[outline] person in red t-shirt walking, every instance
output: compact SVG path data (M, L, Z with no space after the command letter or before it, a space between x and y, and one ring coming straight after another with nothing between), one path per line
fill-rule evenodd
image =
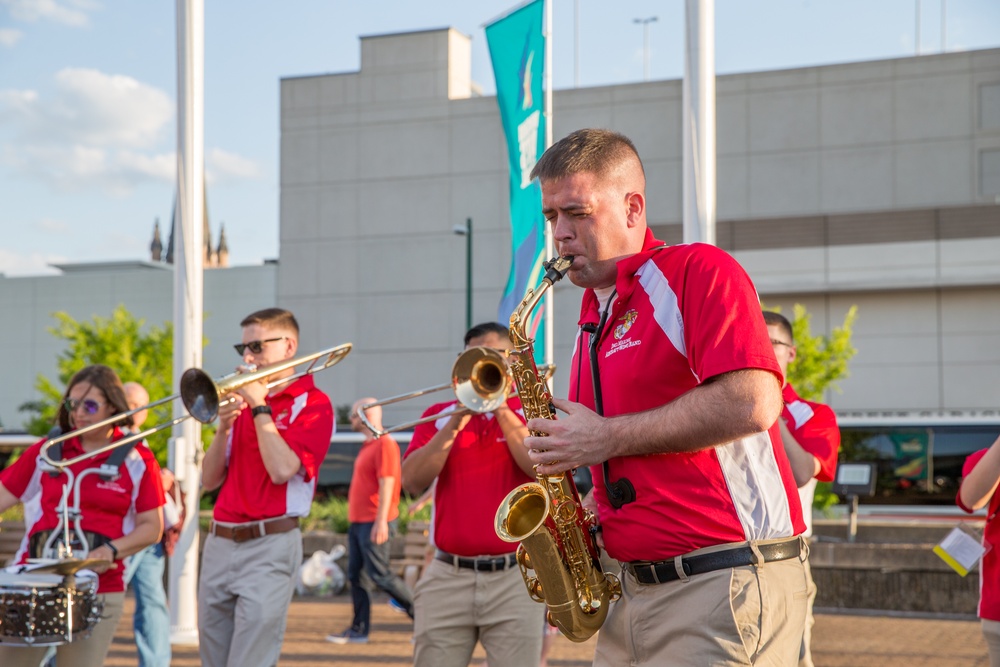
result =
M995 493L1000 483L1000 437L988 448L980 450L968 456L964 464L962 473L963 477L956 500L959 507L969 513L988 506L983 538L983 544L986 550L979 567L980 581L980 599L977 613L981 619L983 636L987 644L991 667L1000 667L1000 548L1000 524L995 520L1000 507L1000 494Z
M801 399L787 379L788 366L797 358L791 323L779 313L764 310L764 317L773 349L785 382L783 389L784 406L779 425L782 443L798 487L806 527L805 538L812 535L812 506L817 481L829 482L834 479L840 442L840 433L834 412L826 405ZM799 659L799 667L813 667L810 645L811 641L811 629L814 623L813 608L817 590L811 575L811 569L807 559L805 562L809 593L803 638Z
M494 531L494 516L503 499L517 485L535 480L523 441L527 434L519 400L514 396L490 414L472 414L455 401L432 405L423 415L441 415L438 419L417 426L402 463L403 485L412 495L419 495L437 478L434 502L433 533L436 555L415 588L414 667L467 667L478 639L483 644L490 667L527 667L540 664L544 607L528 597L514 554L517 545L502 541ZM501 350L511 349L507 327L491 321L474 327L465 334L465 349L481 346Z
M329 448L334 426L333 408L328 397L316 387L311 374L267 389L269 383L295 375L294 367L288 369L246 385L233 392L236 400L220 408L218 429L204 457L202 477L204 490L220 489L202 557L198 599L200 656L205 667L277 665L285 630L287 611L294 590L295 576L302 562L302 542L298 518L309 514L319 468ZM299 327L292 312L272 307L252 314L242 320L242 342L234 347L247 366L263 367L294 358L298 347Z
M351 626L341 633L327 636L328 641L339 644L367 642L370 628L370 593L362 581L362 571L366 572L373 584L387 593L413 619L412 594L406 585L390 568L390 538L395 535L401 487L400 452L398 443L387 434L376 438L360 419L357 411L361 406L375 402L376 398L361 398L353 404L350 416L352 430L364 434L366 439L355 460L348 497L349 543L348 577L350 584L354 613ZM376 429L381 429L381 406L375 406L366 411L367 418Z

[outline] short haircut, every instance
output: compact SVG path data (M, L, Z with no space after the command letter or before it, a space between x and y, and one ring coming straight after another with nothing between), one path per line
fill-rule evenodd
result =
M241 321L240 326L244 327L255 324L266 326L272 328L279 328L291 330L298 336L299 332L299 327L296 319L290 311L279 308L267 308L250 314Z
M794 343L794 338L791 324L790 324L789 320L779 313L771 311L763 311L764 320L767 326L778 326L781 330L787 334L790 342Z
M471 339L478 338L493 333L505 338L509 336L509 328L497 322L486 322L475 325L466 332L464 339L464 343L467 347Z
M64 434L72 430L69 411L66 406L66 401L73 387L82 383L87 383L101 392L106 400L113 408L112 414L127 413L129 409L121 380L115 372L107 366L94 364L83 368L73 376L67 386L57 414L57 422ZM120 423L127 426L132 426L132 418L130 414L128 417L123 417Z
M580 129L561 139L548 148L532 169L531 178L537 178L542 181L557 180L567 176L579 173L592 173L600 177L607 177L622 165L634 160L644 175L644 170L636 148L629 138L620 133L604 129Z

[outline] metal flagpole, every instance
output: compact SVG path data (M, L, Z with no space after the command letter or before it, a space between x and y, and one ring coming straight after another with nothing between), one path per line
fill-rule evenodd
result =
M552 11L553 0L545 0L545 59L544 86L545 144L546 150L553 144L552 88ZM554 363L554 289L549 289L545 296L544 351L545 362L549 364ZM543 222L545 237L545 257L546 261L554 255L554 244L551 226L547 222ZM551 388L551 377L549 381Z
M714 48L714 0L686 0L685 23L685 68L683 84L683 239L685 243L698 242L716 244L716 111Z
M177 201L174 224L176 243L174 275L173 387L179 386L181 374L188 368L202 366L203 299L204 157L204 0L177 0L178 110ZM169 593L171 624L171 643L181 645L198 644L197 604L196 600L199 544L199 514L201 435L201 424L192 418L173 427L170 449L170 465L185 496L186 514L182 532L169 566ZM184 416L184 408L180 401L174 401L174 417Z

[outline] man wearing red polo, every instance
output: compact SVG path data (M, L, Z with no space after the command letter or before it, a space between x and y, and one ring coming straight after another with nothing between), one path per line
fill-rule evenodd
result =
M764 318L777 361L786 380L782 390L784 406L779 425L783 447L789 459L799 493L806 530L804 536L808 538L812 533L812 507L817 481L832 481L835 475L840 439L840 433L834 412L826 405L801 399L787 379L788 366L796 359L796 349L790 322L778 312L764 311ZM814 623L813 606L817 591L807 559L805 563L808 583L807 613L798 667L814 667L811 655L811 628Z
M501 541L494 530L494 516L503 499L517 485L535 480L523 441L527 434L519 400L513 397L491 414L471 414L455 401L433 405L423 415L441 415L437 420L417 426L402 463L403 487L417 496L437 478L434 502L433 542L437 548L434 559L415 587L414 667L467 667L478 639L485 649L490 667L521 667L540 664L544 607L529 598L513 554L517 545ZM465 334L465 349L480 346L502 350L511 349L507 327L492 322L475 326Z
M268 389L266 384L295 374L293 367L234 391L236 400L220 409L218 430L204 457L202 478L204 490L220 489L203 555L199 591L199 632L201 660L206 667L276 665L280 653L296 572L302 561L302 542L297 520L309 512L320 465L327 452L334 427L333 411L329 398L315 387L311 374ZM235 345L246 366L260 368L293 358L297 352L299 329L294 316L287 310L272 308L253 313L242 320L242 343Z
M573 258L566 277L584 290L567 399L554 398L558 419L529 419L531 435L524 442L538 474L554 474L590 465L594 483L593 496L608 556L623 562L622 597L612 604L595 649L595 666L711 665L718 667L795 664L801 642L806 592L801 534L804 530L798 494L776 425L781 409L781 373L768 340L756 293L747 273L726 252L707 244L664 245L649 230L646 214L646 177L637 151L628 137L608 130L586 129L571 133L548 148L532 171L542 189L542 211L551 226L558 255Z

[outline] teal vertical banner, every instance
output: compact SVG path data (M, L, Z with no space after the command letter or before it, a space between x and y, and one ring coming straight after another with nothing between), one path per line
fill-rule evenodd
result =
M512 232L512 263L507 284L498 309L498 320L505 325L529 288L536 288L544 274L542 264L545 259L544 218L541 212L541 192L537 181L530 181L530 172L545 149L545 133L543 80L545 56L545 40L543 32L544 0L534 0L485 27L485 31L495 76L498 103L507 146L509 170L510 208ZM525 329L534 337L542 321L544 307L538 306L533 313L533 320ZM535 346L536 358L540 360L544 353L543 346Z

